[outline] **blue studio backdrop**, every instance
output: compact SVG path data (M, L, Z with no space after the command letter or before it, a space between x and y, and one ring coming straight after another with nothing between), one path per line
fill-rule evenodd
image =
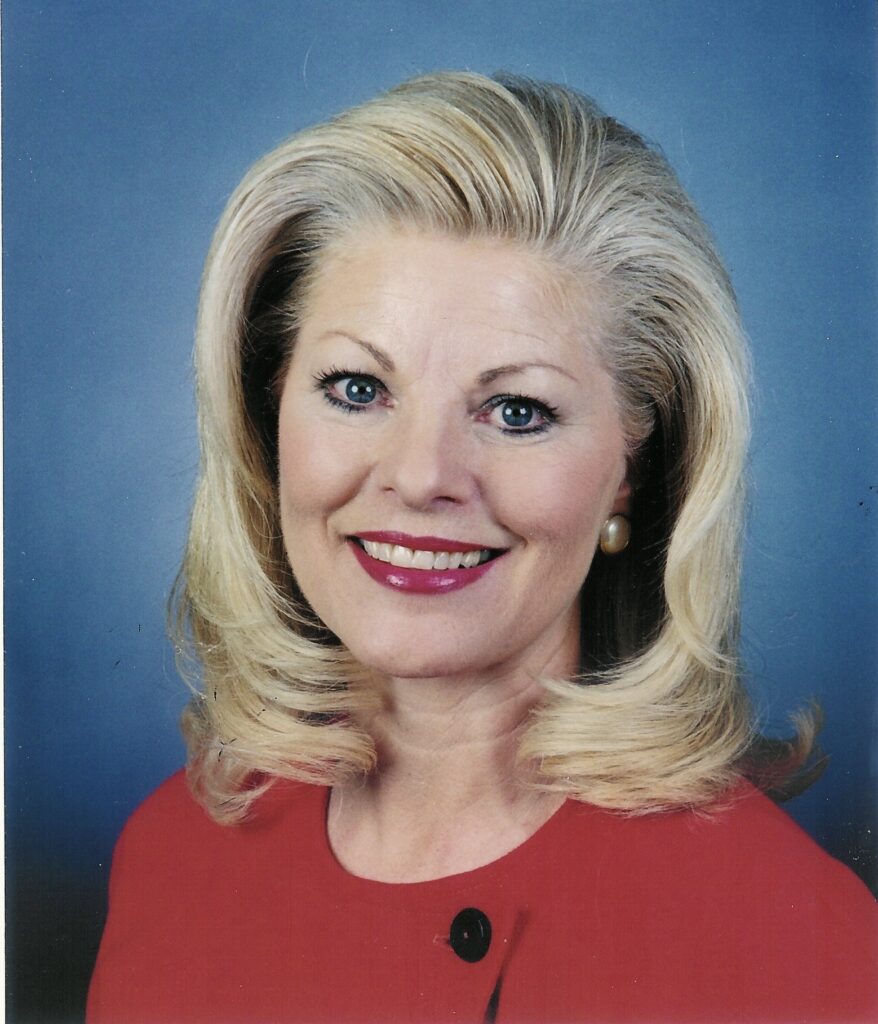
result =
M214 225L230 192L253 160L294 131L414 74L439 68L502 69L571 84L661 145L708 221L731 270L754 351L757 388L742 635L752 691L770 729L782 733L786 714L816 696L826 712L823 746L832 758L824 778L788 809L824 846L873 883L878 482L876 471L876 6L869 0L443 0L156 0L149 4L54 0L5 0L3 14L6 684L7 843L11 1020L77 1020L102 923L113 840L135 805L184 761L176 722L186 698L164 631L164 603L180 558L197 465L190 357L200 272Z

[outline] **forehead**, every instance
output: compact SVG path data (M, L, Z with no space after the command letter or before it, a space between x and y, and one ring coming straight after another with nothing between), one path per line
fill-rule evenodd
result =
M384 340L412 345L425 340L442 341L445 346L476 354L489 345L495 355L519 356L523 348L537 355L542 349L573 358L584 349L594 352L599 344L601 313L597 291L546 257L509 242L486 239L463 239L408 231L358 232L335 244L324 253L303 304L303 333L313 334L315 329L378 332Z

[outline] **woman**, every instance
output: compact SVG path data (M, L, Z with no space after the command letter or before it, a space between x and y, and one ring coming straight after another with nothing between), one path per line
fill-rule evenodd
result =
M742 468L747 435L747 363L731 288L703 226L662 157L579 95L558 86L443 73L414 80L286 143L253 168L229 203L211 250L203 287L197 350L203 469L179 591L180 622L203 673L184 722L190 753L188 779L173 777L134 814L116 848L108 923L90 995L90 1021L870 1020L875 1008L876 912L870 896L746 779L780 790L800 784L814 726L803 716L797 743L771 750L755 738L736 657Z

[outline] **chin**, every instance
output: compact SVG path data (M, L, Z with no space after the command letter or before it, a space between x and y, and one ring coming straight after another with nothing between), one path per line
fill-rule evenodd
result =
M452 651L440 649L435 643L425 647L414 638L402 650L397 637L387 638L384 643L379 635L364 641L359 638L352 638L346 645L356 661L367 669L389 677L419 679L450 677L481 670L488 667L490 661L483 652L468 652L452 645Z
M423 679L450 677L474 669L473 665L456 657L452 659L445 655L437 653L433 655L399 656L385 652L381 654L371 651L361 651L351 647L351 652L358 663L373 671L389 677L400 678Z

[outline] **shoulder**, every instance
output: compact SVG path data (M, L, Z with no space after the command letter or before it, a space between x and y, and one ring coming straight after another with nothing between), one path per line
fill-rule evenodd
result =
M276 846L311 830L320 820L325 803L325 788L279 780L256 802L251 813L241 822L230 824L218 823L194 797L187 782L186 771L180 770L159 785L132 813L122 831L114 854L113 873L149 870L154 874L165 869L178 880L188 867L207 862L226 862L270 853Z
M325 799L325 787L278 779L254 805L253 811L238 824L220 826L196 799L188 783L186 769L180 769L165 780L137 806L128 820L124 830L137 832L164 826L169 819L175 822L184 821L192 827L216 827L222 829L259 828L275 818L280 810L306 814Z
M121 936L124 945L136 931L142 945L149 934L155 950L165 948L173 935L201 936L221 926L238 928L256 906L277 904L283 895L283 874L278 872L278 864L305 866L315 859L315 846L325 805L325 788L279 781L258 800L253 815L238 824L220 824L193 798L182 770L161 784L131 815L115 847L108 890L110 911L104 945L111 947Z
M831 856L780 807L750 783L742 782L706 812L689 812L690 821L684 827L693 848L704 850L718 866L739 872L742 878L789 893L799 889L805 892L843 895L863 902L873 912L876 904L867 888L851 870ZM681 831L687 816L685 812L676 828Z
M118 839L114 854L113 871L114 875L133 861L148 858L153 860L178 858L182 850L222 842L226 828L214 821L194 798L188 786L185 771L180 770L164 781L138 805L129 817Z
M562 963L572 945L591 951L596 986L604 978L608 1003L595 1015L600 1019L618 1019L620 993L625 993L628 1019L716 1019L716 1007L725 1007L727 1020L866 1020L878 1010L874 965L878 960L878 906L863 883L848 869L825 853L788 815L751 786L742 784L711 808L642 815L620 814L570 802L546 852L550 864L537 878L536 906L545 910L535 962L558 937L552 960Z
M724 936L728 949L748 949L766 956L795 956L798 949L803 960L863 966L878 955L878 905L867 887L851 870L830 856L778 806L749 784L742 783L711 808L633 816L587 809L567 814L568 843L559 854L559 871L575 886L598 886L610 904L631 910L631 926L649 929L647 917L665 927L671 925L694 938L709 933ZM587 873L582 870L583 859L590 865Z
M574 810L567 816L573 845L595 845L614 852L619 864L635 874L649 866L649 877L660 877L676 887L737 890L735 899L772 896L775 900L798 894L799 899L833 896L862 905L873 914L877 905L865 885L844 865L832 858L784 811L751 784L742 782L711 806L701 809L686 809L638 816L590 809Z
M746 783L735 792L727 806L714 811L715 827L710 841L717 852L717 858L753 889L753 899L762 898L764 906L790 920L809 921L825 930L825 941L847 949L858 943L878 959L878 905L869 889L852 870L831 856L783 810L761 792Z
M212 819L191 794L183 772L178 772L159 786L131 815L115 847L110 880L108 917L90 990L89 1021L194 1020L208 1019L203 1008L217 1005L217 992L239 994L237 955L249 975L271 961L272 952L293 914L295 899L290 883L313 856L327 792L322 787L278 782L258 800L253 815L237 825L223 825ZM229 1019L248 1020L241 1009L230 1012Z
M122 833L126 838L164 828L171 822L184 821L199 824L205 813L194 799L187 784L185 771L181 769L165 780L137 806L128 819Z

